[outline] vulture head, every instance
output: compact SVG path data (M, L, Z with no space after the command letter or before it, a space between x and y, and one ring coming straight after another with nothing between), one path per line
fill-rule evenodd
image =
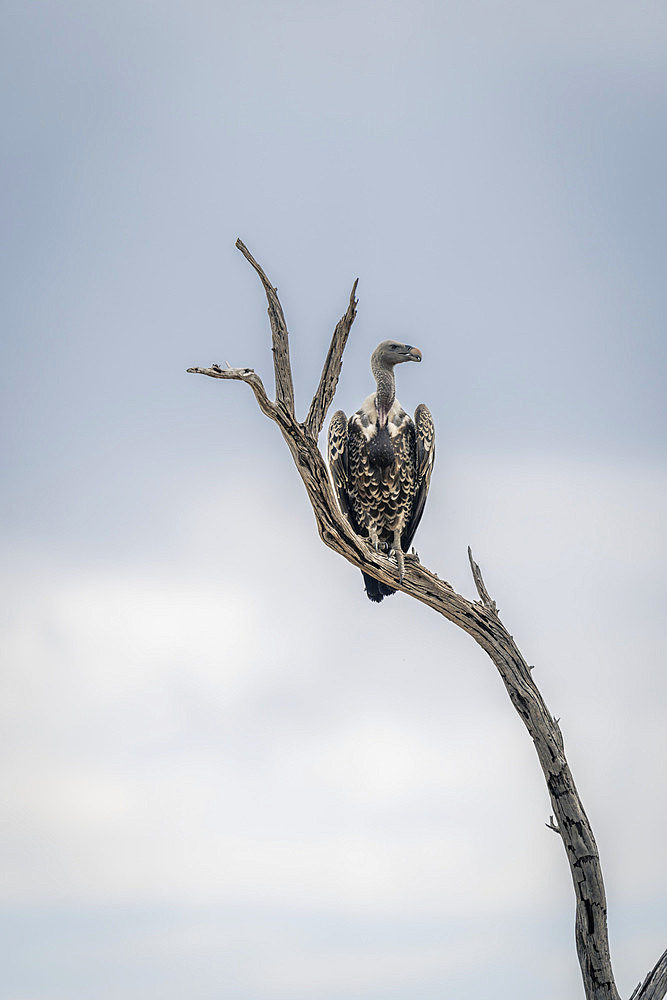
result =
M375 350L371 358L371 367L374 372L377 368L392 369L396 364L409 361L421 362L422 358L422 354L419 348L408 345L392 340L387 340L380 343Z

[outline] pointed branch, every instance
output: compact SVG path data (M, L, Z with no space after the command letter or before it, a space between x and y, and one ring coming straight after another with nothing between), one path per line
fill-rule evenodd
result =
M355 296L358 283L357 278L353 285L347 310L345 314L338 323L334 331L317 390L311 403L305 423L308 432L317 440L327 413L335 394L342 366L342 357L352 324L355 318L357 302Z
M289 336L282 308L277 295L277 291L269 281L264 271L250 253L241 240L237 239L236 246L246 258L258 274L265 290L268 304L268 312L272 333L272 347L274 362L275 383L276 391L276 402L282 404L290 414L294 414L295 409L293 384L289 352Z
M549 829L560 835L561 832L557 824L555 824L553 815L551 815L549 822L544 825Z
M470 546L468 546L468 556L475 585L483 605L497 615L496 601L492 600L486 588L479 566L474 560Z
M656 965L647 976L643 983L637 986L630 999L631 1000L662 1000L667 994L667 949L661 956Z

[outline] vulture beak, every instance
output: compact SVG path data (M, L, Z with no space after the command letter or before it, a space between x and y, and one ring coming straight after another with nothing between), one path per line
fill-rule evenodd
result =
M419 348L406 345L407 349L407 359L412 361L421 362L422 358L422 353Z

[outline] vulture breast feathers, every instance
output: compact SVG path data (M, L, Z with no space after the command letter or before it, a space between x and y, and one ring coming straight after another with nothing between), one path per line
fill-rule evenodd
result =
M379 387L348 420L343 410L336 411L331 421L328 442L329 463L341 510L356 533L369 539L378 550L395 555L401 580L404 572L404 553L408 552L423 513L435 457L435 433L431 413L425 404L419 404L412 420L395 397L394 365L403 361L421 361L421 352L416 348L386 340L374 352L371 365ZM367 596L377 603L396 590L363 573Z

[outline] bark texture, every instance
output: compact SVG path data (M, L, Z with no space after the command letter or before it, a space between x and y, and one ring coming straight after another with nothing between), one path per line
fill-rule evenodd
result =
M270 400L259 376L250 368L223 368L215 363L208 368L189 368L188 372L248 383L263 413L278 425L306 489L322 541L362 571L425 604L468 633L488 655L499 672L510 699L534 743L552 803L553 815L547 825L561 837L569 864L576 901L575 940L587 1000L620 1000L613 976L608 940L606 897L597 846L565 756L563 738L557 720L550 713L518 647L500 619L496 605L490 596L479 568L468 548L470 565L479 600L471 601L456 592L449 584L415 560L406 563L404 580L400 582L395 561L381 554L353 532L338 508L325 462L316 442L337 387L345 345L356 314L355 281L346 312L336 326L319 383L304 423L298 421L294 412L294 391L289 356L288 331L275 288L240 239L236 245L256 271L265 289L272 334L276 393L276 402ZM666 951L629 1000L662 1000L667 992L667 955Z

